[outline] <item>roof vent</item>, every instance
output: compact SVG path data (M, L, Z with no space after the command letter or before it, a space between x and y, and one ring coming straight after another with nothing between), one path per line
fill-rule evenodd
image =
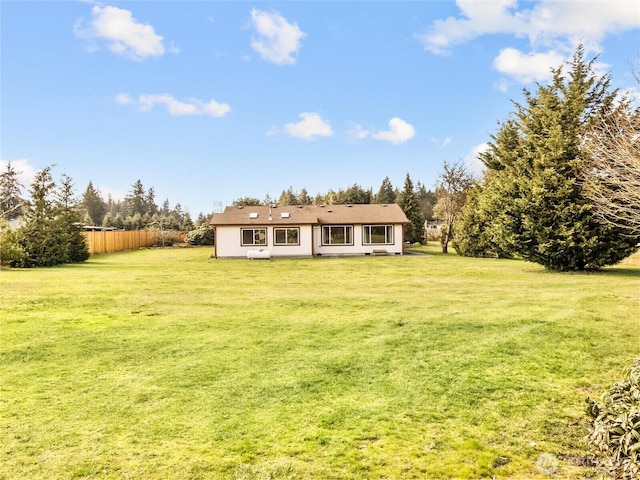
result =
M281 218L290 218L290 213L288 212L281 212Z
M328 209L327 212L330 213L333 211L330 209Z
M347 204L347 208L348 206L349 208L353 206L351 204Z
M252 219L257 219L258 217L258 213L256 212L252 212L249 214L249 218Z

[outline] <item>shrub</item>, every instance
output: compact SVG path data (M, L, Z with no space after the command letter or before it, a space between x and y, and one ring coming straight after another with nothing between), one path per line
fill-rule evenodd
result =
M24 250L20 244L20 240L17 231L12 229L6 220L0 218L0 265L12 265L18 262L24 256Z
M640 478L640 358L636 358L624 371L625 377L613 385L602 396L600 403L588 398L587 414L594 419L588 439L589 443L607 456L608 467L615 478L628 480Z
M187 233L185 238L185 242L190 245L214 245L214 231L212 227L205 225L203 225Z
M155 246L162 247L172 246L176 244L180 243L180 239L181 235L179 231L175 230L150 229L153 233L155 244Z

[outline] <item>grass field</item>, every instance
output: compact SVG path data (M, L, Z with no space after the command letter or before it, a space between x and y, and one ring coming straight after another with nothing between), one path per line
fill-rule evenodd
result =
M597 395L621 376L621 368L640 353L640 267L625 265L595 273L550 273L535 265L513 260L472 259L441 255L429 247L425 256L336 258L257 261L210 259L211 249L140 250L93 257L86 264L0 272L0 478L95 479L371 479L582 478L598 474L588 463L590 453L583 439L587 432L584 398Z

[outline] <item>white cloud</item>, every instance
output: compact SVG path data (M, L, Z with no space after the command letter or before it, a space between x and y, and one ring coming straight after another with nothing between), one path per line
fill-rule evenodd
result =
M606 35L640 27L637 2L626 0L569 1L541 0L531 8L519 8L517 0L495 0L491 1L457 0L457 5L461 13L461 17L449 17L444 20L436 20L426 33L418 36L426 50L436 54L447 54L453 46L466 42L482 35L499 33L510 34L520 37L528 37L533 46L557 47L559 43L576 45L579 41L595 48Z
M504 49L494 61L494 66L503 73L521 82L528 82L548 78L549 68L561 66L579 43L583 44L586 52L602 53L601 41L608 35L640 28L640 19L637 2L629 0L610 0L574 1L540 0L531 7L520 6L516 0L495 0L489 1L467 0L456 0L461 15L434 21L425 33L417 36L426 50L439 55L449 54L454 46L484 35L505 34L528 39L531 53L523 53L511 48ZM506 89L506 84L500 83L496 86L501 90ZM598 68L604 70L606 65Z
M452 46L468 41L485 34L506 33L513 31L521 31L525 26L523 17L513 15L509 10L516 5L516 0L504 0L484 1L480 2L476 0L457 0L457 4L464 18L449 17L444 20L436 20L426 33L417 36L422 42L425 49L435 54L449 54Z
M123 105L127 105L135 103L134 99L129 95L125 93L121 93L116 95L115 99L117 103Z
M464 158L464 163L468 171L473 175L477 177L481 176L485 169L484 165L479 158L479 154L483 153L489 149L489 144L485 142L474 147L471 150Z
M29 164L29 160L25 159L19 159L11 161L0 160L0 172L4 172L6 169L8 164L10 163L13 169L18 172L17 177L18 181L23 185L23 194L28 191L34 179L37 170L33 166Z
M347 136L349 140L354 142L360 140L362 140L370 136L371 132L360 125L355 123L350 126L347 132Z
M149 111L156 105L165 105L170 115L176 116L199 115L205 115L215 117L224 117L232 108L227 104L219 103L214 100L206 102L196 99L189 99L189 102L184 102L177 100L172 96L168 94L145 94L141 95L136 99L125 93L116 94L115 100L118 104L125 105L137 105L141 111Z
M111 6L102 7L97 5L92 8L92 19L90 25L86 27L82 27L82 19L75 23L74 30L76 35L88 41L88 50L92 51L97 48L95 42L99 40L105 40L108 44L108 48L114 53L135 60L142 60L148 57L161 56L166 52L163 43L163 37L155 33L153 26L140 23L133 17L131 11ZM172 46L172 51L177 51L176 47Z
M504 48L494 60L493 65L499 72L512 77L522 82L527 83L534 81L540 82L550 79L552 75L551 69L561 66L564 62L564 56L556 51L550 51L546 53L533 53L525 54L513 48Z
M283 16L278 13L270 13L253 8L250 13L252 18L252 26L260 37L252 39L251 44L252 48L259 54L261 58L269 62L279 65L293 64L297 61L295 55L301 47L301 42L302 38L306 37L306 33L301 30L296 23L289 23Z
M442 148L446 147L452 143L453 141L453 137L447 137L442 141L441 146Z
M381 131L371 136L375 139L388 141L394 144L400 144L405 142L415 136L415 128L405 121L397 117L393 117L389 122L389 130L385 131Z
M312 139L315 137L325 137L332 136L334 132L331 127L330 123L322 119L317 113L311 112L305 112L300 114L301 121L294 123L289 123L284 126L284 132L291 137L299 138L307 140Z
M502 78L503 79L498 80L494 85L496 89L504 93L508 91L509 87L509 83L506 79Z
M630 101L637 107L640 108L640 90L634 87L630 87L621 92L621 95L623 95L627 96Z
M128 194L126 192L108 187L100 186L94 184L94 188L95 188L99 191L100 195L103 199L103 200L107 201L109 197L115 201L124 200Z

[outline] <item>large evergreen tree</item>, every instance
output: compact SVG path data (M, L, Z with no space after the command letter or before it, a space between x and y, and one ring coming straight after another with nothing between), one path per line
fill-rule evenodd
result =
M36 173L30 189L30 198L26 203L24 215L24 224L20 229L20 242L25 254L17 264L23 267L50 266L68 262L68 244L66 240L66 233L61 223L57 221L59 210L56 200L56 185L51 174L51 167L47 167Z
M424 224L425 220L415 192L413 183L408 172L404 184L404 188L399 197L398 203L404 212L410 222L406 227L405 232L405 240L412 243L424 241Z
M147 195L141 180L137 180L132 186L132 191L126 196L127 214L129 216L133 216L137 214L141 216L145 215L147 212Z
M383 179L383 180L377 193L375 197L376 203L383 204L392 204L396 202L396 194L391 182L388 176Z
M94 187L91 181L90 181L82 197L82 204L92 225L102 225L105 216L108 210L108 206L102 198L99 191Z
M477 207L488 209L485 213L491 224L489 230L492 242L527 260L538 263L551 270L574 270L593 269L616 263L635 251L638 239L625 236L619 228L601 223L594 217L592 206L583 194L579 178L583 155L583 139L590 126L609 111L614 103L617 92L610 90L610 76L597 77L593 68L593 61L585 62L583 49L579 47L569 65L567 74L563 68L554 69L552 81L547 85L539 85L536 92L525 91L525 104L516 104L516 113L503 124L487 150L481 157L488 169L483 186L484 202Z
M21 196L21 190L23 186L18 179L19 172L8 162L4 171L0 175L0 216L8 221L21 216L21 207L24 202Z
M60 233L60 242L66 244L67 248L67 261L72 263L86 261L89 257L89 252L86 240L81 230L81 212L79 203L74 196L73 183L72 179L66 175L62 175L57 193L57 214L55 220L58 225L58 230Z

